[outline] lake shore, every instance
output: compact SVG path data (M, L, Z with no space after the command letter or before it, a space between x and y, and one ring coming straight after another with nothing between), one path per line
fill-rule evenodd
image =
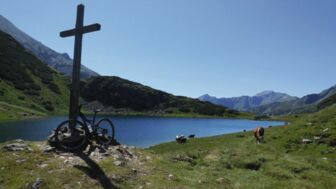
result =
M0 143L0 150L3 155L0 158L0 186L18 188L36 183L37 178L43 179L42 186L49 188L58 188L66 186L70 188L101 188L107 185L122 188L219 188L225 187L230 188L332 188L336 185L336 155L334 137L336 133L334 114L336 107L322 111L323 112L297 118L291 125L267 128L265 132L265 144L256 144L252 131L232 133L218 136L190 139L184 145L173 142L159 144L146 149L122 146L123 150L113 150L104 156L94 153L87 158L61 153L43 153L45 142L25 142L33 151L26 150L14 152L6 150L3 146L12 142ZM311 139L311 143L302 143L303 138ZM326 133L319 138L312 137L322 133ZM126 151L133 156L126 155ZM93 162L96 167L91 167Z
M253 120L254 118L253 114L247 113L242 113L241 115L233 116L224 116L208 115L196 114L176 113L172 113L168 114L168 113L165 114L153 112L101 112L97 115L110 116L134 116L145 117L143 116L150 117L157 117L178 118L212 118L219 119L217 118L228 119L248 119ZM40 112L32 114L26 114L18 112L16 114L8 115L4 115L2 117L0 113L0 122L17 121L23 120L40 119L46 118L52 116L66 116L67 114L66 112L62 111L61 112L55 113L46 114L42 112ZM92 112L84 111L83 113L88 116L92 116L93 114Z
M107 184L122 188L207 188L220 188L224 185L230 188L279 188L332 188L336 183L336 155L334 138L336 121L334 117L336 106L314 114L291 116L284 119L290 121L291 125L266 128L264 144L256 144L252 131L233 133L215 136L190 139L184 144L178 144L174 142L167 142L155 145L148 148L136 148L123 145L120 150L112 149L109 153L104 155L96 151L87 159L73 154L63 153L44 153L46 142L23 142L33 150L14 151L5 150L4 146L13 142L0 143L0 151L3 155L0 159L0 170L5 170L0 172L0 185L6 188L14 187L31 186L39 178L43 180L42 184L46 187L57 188L65 186L76 188L101 188ZM133 157L118 152L127 150ZM105 181L89 175L96 174L99 169L98 176ZM309 143L303 143L302 139L308 139ZM92 168L90 163L94 162L96 167Z
M129 145L133 145L143 147L151 146L160 143L175 140L176 135L183 135L188 136L192 134L196 135L196 137L204 137L236 132L246 130L251 130L259 126L267 127L272 126L282 125L284 122L265 121L231 118L196 118L174 117L141 116L108 116L102 115L96 118L97 120L108 117L114 125L116 138L119 142ZM45 140L52 130L53 130L62 122L69 118L66 116L50 116L42 119L0 123L0 141L4 141L19 138L26 140Z

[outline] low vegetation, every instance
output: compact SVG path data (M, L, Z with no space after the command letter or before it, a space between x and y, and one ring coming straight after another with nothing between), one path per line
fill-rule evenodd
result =
M190 139L184 144L178 144L174 142L160 144L146 149L135 149L136 158L124 164L117 162L113 155L97 162L98 170L92 169L82 161L77 165L69 164L67 160L60 158L62 154L56 155L43 153L37 146L42 144L33 142L28 144L35 151L13 152L7 151L2 147L6 144L1 144L0 169L0 186L4 188L12 187L19 188L29 186L38 178L43 179L43 188L100 188L105 185L101 178L105 178L112 184L120 188L259 188L333 188L336 184L336 106L330 106L317 113L288 117L287 119L293 121L289 125L267 128L265 134L265 143L257 145L251 131L211 137Z
M88 80L83 86L81 94L84 100L88 102L95 102L97 101L103 104L106 109L114 109L114 111L122 111L126 109L128 111L153 113L159 114L195 116L200 115L207 116L230 117L252 117L250 114L238 112L238 111L228 109L224 107L205 102L199 100L181 96L177 96L158 90L130 81L117 77L95 77Z
M30 117L30 112L38 112L33 116L48 114L53 114L63 112L65 111L68 104L69 91L68 86L69 80L51 68L31 54L15 40L10 36L0 31L0 111L0 120L17 119ZM24 109L28 111L20 111Z

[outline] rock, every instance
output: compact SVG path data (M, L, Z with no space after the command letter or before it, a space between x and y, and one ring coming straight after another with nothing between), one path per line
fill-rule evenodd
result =
M12 142L18 143L22 143L25 142L21 139L16 139Z
M325 157L321 158L324 160L327 160L327 158Z
M122 145L122 146L116 149L119 153L120 153L125 157L129 156L127 157L131 158L133 157L133 155L128 149L127 151L127 146Z
M126 179L124 177L117 175L112 175L111 178L111 180L116 181L114 182L120 183L124 181Z
M70 163L70 161L68 160L64 160L64 164Z
M152 160L153 159L149 156L147 156L144 158L148 161Z
M55 130L53 131L52 132L47 138L47 139L49 146L53 147L57 147L58 143L57 145L55 134Z
M40 168L44 168L48 166L48 164L43 164L39 165Z
M328 128L327 128L322 131L325 132L326 132L330 129Z
M176 178L173 174L169 174L168 176L168 180L176 180Z
M23 151L27 150L28 151L32 151L32 149L31 148L27 146L27 144L15 142L15 143L8 144L3 147L5 149L9 151Z
M146 182L146 186L148 186L148 187L152 185L150 182Z
M39 189L41 186L43 182L44 181L40 178L37 178L35 182L33 183L32 188L33 189Z
M117 161L119 160L115 161L114 160L114 164L117 166L122 166L124 163L121 161Z
M216 179L216 182L219 184L223 183L224 178L220 178Z
M100 154L105 157L107 157L111 155L107 152Z
M56 148L48 145L49 146L46 146L43 150L44 153L56 152Z
M117 154L113 154L112 156L114 159L115 160L121 160L123 158L121 156Z
M24 159L20 159L15 161L17 162L15 163L21 163L27 161Z
M302 143L305 144L307 144L313 142L311 139L302 139Z
M99 153L107 153L107 150L104 148L99 148Z
M133 168L132 167L132 172L135 173L137 173L137 169Z
M320 140L322 138L319 136L314 136L314 140Z
M179 154L175 155L172 159L174 160L187 162L191 163L193 160L193 158L186 155L182 155Z

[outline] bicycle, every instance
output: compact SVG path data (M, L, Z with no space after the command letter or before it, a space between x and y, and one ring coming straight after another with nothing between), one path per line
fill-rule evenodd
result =
M87 147L91 141L95 141L102 146L109 146L114 139L115 135L115 129L113 124L111 120L106 118L101 119L96 123L96 118L97 114L101 110L95 110L94 115L92 120L88 119L81 111L82 105L78 106L79 117L81 118L81 122L77 119L75 120L75 124L72 131L70 128L70 120L67 120L58 125L55 131L55 141L59 148L65 151L84 151Z

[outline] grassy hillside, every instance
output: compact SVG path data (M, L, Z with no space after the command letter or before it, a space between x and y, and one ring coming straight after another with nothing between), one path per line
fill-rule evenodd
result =
M25 117L31 117L62 113L67 111L69 95L69 87L70 80L45 64L31 54L13 38L6 33L0 32L0 120L14 119L19 119ZM251 117L250 114L242 113L195 99L184 97L175 96L140 84L116 77L95 77L83 83L82 95L84 104L91 104L86 106L88 110L93 109L92 104L98 103L105 111L112 112L120 112L124 114L135 113L162 115L195 116L201 115L206 116L245 117Z
M247 114L238 112L234 110L230 110L225 107L214 105L208 102L204 102L196 99L180 96L175 96L171 94L145 86L135 82L130 81L117 77L93 77L87 81L82 90L81 94L84 100L88 102L99 102L104 105L103 109L118 111L123 110L142 112L151 112L165 114L199 115L233 117L237 117L250 116Z
M113 155L100 159L94 160L98 166L93 167L91 162L87 160L82 161L76 156L71 157L61 154L45 154L41 152L41 143L29 143L34 152L27 151L14 153L7 151L0 146L1 153L0 160L0 174L0 187L6 188L11 187L17 188L28 186L38 178L43 178L43 188L101 188L108 183L121 188L210 188L280 188L335 188L336 181L336 106L331 106L317 113L297 117L289 126L282 126L265 129L265 144L256 144L252 132L244 132L212 137L191 139L185 144L178 144L174 142L161 144L147 149L136 149L131 152L135 156L124 164L118 164L118 155ZM308 139L312 141L304 144L301 139Z
M336 94L334 95L333 95L327 98L322 101L317 105L318 109L323 109L332 105L336 103Z
M185 145L180 145L173 143L162 144L151 148L152 152L163 158L157 163L166 167L160 171L173 172L180 180L174 184L166 182L168 186L189 186L186 188L333 188L336 184L336 105L319 112L305 116L298 117L291 125L271 128L266 129L265 144L256 145L251 132L230 134L230 135L206 138L194 140ZM191 163L180 161L172 161L172 157L178 155L192 158ZM304 144L301 139L310 139L312 143Z
M33 116L54 113L58 113L65 110L68 104L68 100L69 92L68 88L69 80L42 62L30 53L9 35L0 31L0 119L15 119L27 116Z

